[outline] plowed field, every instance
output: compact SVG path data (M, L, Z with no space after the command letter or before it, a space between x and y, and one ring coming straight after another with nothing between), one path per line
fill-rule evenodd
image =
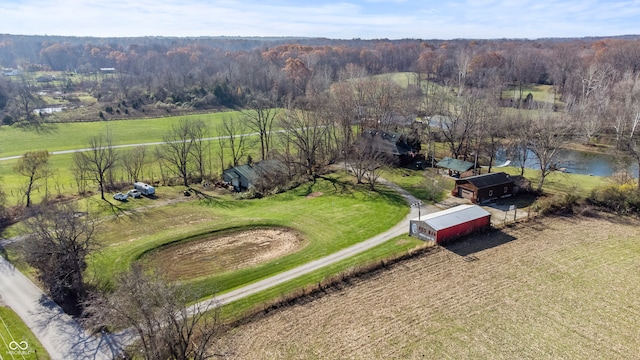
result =
M596 218L548 218L466 240L447 249L442 248L401 263L367 278L353 280L351 286L335 290L313 301L275 311L233 330L223 342L229 347L227 358L244 359L529 359L638 359L640 347L640 221L603 216Z

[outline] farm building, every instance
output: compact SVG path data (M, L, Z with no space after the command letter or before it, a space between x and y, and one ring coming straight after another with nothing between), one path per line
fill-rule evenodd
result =
M241 165L227 169L223 171L223 181L224 181L233 186L236 191L240 191L248 189L255 186L257 182L263 179L267 180L274 177L281 177L285 176L287 169L282 163L276 160L264 160L256 163Z
M446 157L439 161L436 165L436 167L446 169L448 172L449 176L453 176L458 177L462 176L462 174L468 173L474 168L474 164L470 162L460 160Z
M410 220L410 235L426 241L434 241L439 245L447 243L474 232L481 231L489 227L490 225L491 214L480 206L476 205L460 205L452 208L423 216L419 219Z
M514 193L514 179L509 175L503 172L498 172L457 179L455 182L455 186L452 191L452 195L470 200L474 203L481 203L498 198L512 196Z

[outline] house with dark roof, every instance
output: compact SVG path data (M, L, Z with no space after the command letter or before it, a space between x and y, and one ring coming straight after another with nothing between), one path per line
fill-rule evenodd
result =
M367 129L362 133L362 137L367 136L374 140L374 151L377 151L396 157L399 165L404 165L414 160L419 149L415 149L410 145L406 136L402 134L373 129Z
M280 162L276 160L265 160L252 164L245 164L230 168L223 171L223 181L232 185L235 191L245 190L255 186L257 182L264 178L283 176L286 172L285 166Z
M514 195L514 179L509 175L503 172L496 172L463 178L455 180L455 186L451 193L455 196L468 199L475 203L481 203L495 199Z

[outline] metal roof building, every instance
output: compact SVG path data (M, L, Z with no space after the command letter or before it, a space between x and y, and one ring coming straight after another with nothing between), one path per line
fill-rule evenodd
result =
M471 233L484 230L490 226L491 213L476 205L460 205L455 207L423 216L419 219L414 219L410 221L410 235L426 241L434 241L438 244L441 245Z

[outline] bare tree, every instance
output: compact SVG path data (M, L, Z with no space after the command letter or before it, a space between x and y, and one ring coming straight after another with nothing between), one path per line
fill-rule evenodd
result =
M562 146L566 144L573 134L573 128L568 116L564 113L554 113L550 102L542 108L531 113L531 130L528 136L527 147L536 157L538 161L539 173L539 182L536 191L541 192L546 177L553 169L558 153Z
M182 120L176 124L174 124L170 132L164 136L164 144L157 148L157 154L159 160L165 165L169 171L180 178L184 186L188 186L190 173L190 164L195 152L196 156L196 163L200 164L202 161L197 160L199 152L193 149L198 147L197 143L199 139L203 125L202 121L194 121Z
M102 136L100 135L89 138L89 145L87 151L79 151L74 153L74 164L79 173L89 174L94 182L98 184L101 195L101 199L106 201L104 194L108 184L109 177L109 173L116 169L118 162L118 155L113 146L112 140L110 136Z
M250 129L258 133L260 139L261 151L261 159L264 160L268 158L271 151L272 131L278 110L275 106L275 103L269 99L266 95L257 95L254 99L249 102L247 110L243 111L244 120Z
M194 146L191 147L191 154L194 160L198 174L201 180L207 177L208 174L206 168L209 150L209 141L205 139L208 135L208 128L204 121L200 120L195 120L191 122L190 136Z
M139 355L148 360L164 359L195 360L213 358L211 346L220 329L218 319L219 310L213 307L210 302L189 307L185 306L189 298L189 293L163 279L159 275L145 271L140 265L135 265L130 272L119 276L117 289L111 294L96 300L90 309L94 315L93 321L116 328L128 328L133 330L137 338L136 342L128 349L131 354Z
M312 176L316 175L317 168L323 166L323 159L320 158L326 138L330 130L329 124L319 111L313 110L300 110L288 109L281 123L285 132L284 136L288 137L297 149L301 164L307 174Z
M138 146L123 155L122 162L123 166L129 177L130 181L135 182L139 181L141 178L143 169L147 161L147 156L146 147L142 146Z
M81 314L81 303L86 299L86 289L83 278L84 271L87 267L86 260L89 253L97 247L96 235L96 223L87 215L81 217L72 204L61 204L41 208L36 214L25 221L25 233L29 236L22 244L26 261L37 270L39 279L52 298L68 313L75 315Z
M26 152L17 162L14 167L14 171L19 174L27 177L28 179L27 183L25 187L26 207L31 207L31 196L32 192L37 186L36 182L41 179L45 178L49 176L48 162L49 154L45 149L41 151L36 151Z
M352 161L350 163L351 168L356 178L357 183L362 183L362 179L366 179L371 190L375 190L375 186L384 168L392 164L394 161L393 155L389 154L385 141L379 135L379 131L375 131L365 132L358 138L353 147L353 153L351 156Z
M616 132L617 148L629 154L640 164L640 74L626 73L621 81L614 87L613 103L610 109L611 115L614 120L614 128ZM638 181L638 189L640 189L640 178Z
M224 149L229 149L231 154L231 165L235 167L239 165L240 160L245 157L248 145L248 137L245 135L247 131L247 124L239 119L233 119L227 116L223 116L222 123L219 124L218 133L220 135L218 139L222 153L224 153Z
M16 97L14 102L20 114L24 116L25 120L30 123L37 123L38 119L34 114L34 110L39 106L43 105L45 103L37 93L30 81L25 75L21 75L19 81L15 84L16 92Z

